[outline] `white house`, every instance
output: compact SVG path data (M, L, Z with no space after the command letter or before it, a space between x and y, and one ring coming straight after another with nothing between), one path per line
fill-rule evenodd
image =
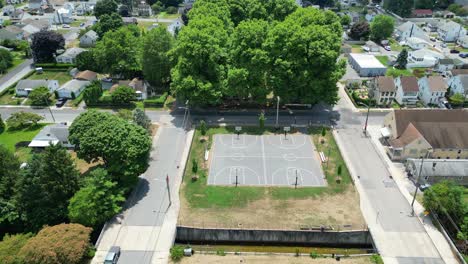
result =
M395 79L395 84L397 91L395 99L400 105L415 106L418 101L418 96L419 90L418 81L416 77L412 76L400 76Z
M399 41L405 41L407 38L414 37L420 38L425 40L429 39L429 38L423 29L422 29L414 23L410 21L408 21L399 26L395 29L395 33L396 37Z
M450 95L453 95L458 93L467 96L468 94L468 75L466 74L458 74L460 75L455 75L450 78L447 82L447 84L450 89Z
M170 34L175 35L175 32L179 30L183 27L183 21L179 18L177 19L169 25L167 26L167 30Z
M416 37L410 37L406 39L406 43L411 49L416 50L417 50L430 47L430 45L426 40Z
M64 84L64 85L57 90L58 96L60 98L69 98L73 99L79 96L81 93L90 82L88 81L79 80L73 79Z
M466 35L463 36L459 38L458 37L457 44L463 47L464 48L468 48L468 36Z
M76 6L75 11L76 15L81 16L82 16L89 12L92 12L94 8L94 4L90 3L82 2Z
M57 80L30 80L24 79L26 80L20 80L17 84L15 88L16 96L21 97L27 97L31 91L32 91L37 88L42 87L47 87L51 93L55 91L59 88L59 84Z
M444 57L442 54L432 50L425 48L418 50L409 52L408 57L408 62L407 67L411 68L420 67L434 67L440 59L443 59Z
M98 36L96 32L92 30L91 30L87 32L79 39L80 41L80 46L83 47L94 47L98 39Z
M444 80L441 76L430 76L428 77L426 76L418 80L419 92L419 96L426 106L430 104L438 104L443 97L444 99L448 87Z
M466 31L463 26L455 22L451 21L448 21L444 23L439 24L438 33L440 39L446 42L453 42L457 41L457 39L466 35Z
M65 147L70 148L74 147L68 140L69 133L68 128L65 124L53 124L44 127L32 140L28 146L32 148L44 148L50 145L62 144Z
M56 58L56 62L59 63L68 63L72 64L75 63L75 60L78 55L87 50L80 48L72 48L68 49L63 53L57 56Z
M73 13L73 11L69 9L65 8L61 7L63 8L60 8L54 12L53 21L53 23L58 24L68 24L74 21L73 17L72 19Z
M441 72L450 71L454 68L455 64L454 60L453 59L445 58L444 59L440 59L436 65L435 68L436 71Z

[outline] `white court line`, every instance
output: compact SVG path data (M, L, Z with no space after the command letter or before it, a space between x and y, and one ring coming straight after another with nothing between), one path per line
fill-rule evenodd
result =
M295 136L290 135L286 137L282 136L280 138L280 143L281 145L296 146L295 141ZM292 142L290 145L289 143L287 144L282 142Z
M225 155L221 156L222 155L214 157L217 158L230 158L234 159L239 158L261 158L264 157L260 155L246 156L233 155L223 156ZM316 159L316 158L312 156L306 157L300 157L294 156L294 159ZM267 158L277 158L284 159L284 158L286 154L284 155L278 156L264 156Z
M267 180L266 169L266 163L265 152L264 141L263 137L260 137L261 141L262 152L263 164L263 172L264 176L265 184L268 184Z
M231 141L232 147L238 147L236 146L246 147L247 145L245 143L245 136L243 135L239 135L239 139L236 134L235 136L234 133L231 138ZM242 139L242 143L241 141Z
M286 146L286 144L283 145L282 140L284 139L284 135L279 135L280 137L280 144L276 144L275 142L272 142L271 138L273 138L276 136L267 136L268 142L271 146L281 149L287 149L285 150L292 149L298 149L302 148L305 144L305 140L303 140L301 144L297 144L294 139L294 144L292 145ZM296 135L292 136L290 134L290 138L296 137L301 138L305 137L301 135ZM288 140L290 140L289 137Z
M295 184L295 172L297 169L298 181L298 185L300 185L304 183L303 176L302 172L301 174L301 169L296 167L288 167L287 170L287 181L288 185L290 185L294 186ZM292 174L292 182L289 182L290 174L289 175L290 170Z

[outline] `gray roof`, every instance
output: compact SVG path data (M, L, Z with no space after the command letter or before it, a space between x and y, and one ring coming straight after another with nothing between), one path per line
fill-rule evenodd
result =
M77 55L87 50L80 48L69 48L62 54L56 57L65 57L76 58Z
M21 80L17 83L16 88L17 89L21 89L30 88L34 89L35 88L42 87L40 86L48 87L48 83L53 80L48 81L44 80L29 80L25 79L27 80Z
M68 126L67 126L63 124L53 124L45 127L35 136L29 145L31 147L45 147L49 145L50 143L54 144L59 143L56 141L64 142L68 142L68 134L69 136Z
M10 39L11 40L17 39L17 34L11 32L6 30L7 29L0 29L0 40Z
M465 89L468 88L468 75L464 74L460 75L459 76L460 80L462 84Z
M448 176L455 177L468 177L468 160L462 160L430 159L425 159L422 166L421 177L429 176L430 177L444 177ZM421 159L408 159L408 167L409 165L418 176L421 166Z
M59 90L65 89L71 92L75 92L79 90L84 86L88 85L91 82L87 81L73 79L64 84Z
M441 23L443 24L439 25L439 28L445 31L450 31L451 28L461 28L461 25L457 23L452 21L447 21L449 22Z
M414 23L410 21L408 21L404 23L397 27L396 29L403 32L409 30L413 27L413 24L416 28L418 26Z
M454 60L453 59L445 58L444 59L440 59L439 62L439 64L444 65L450 65L454 64Z
M86 36L87 37L92 39L96 39L98 38L98 34L95 31L91 30L87 32L80 38L80 39Z

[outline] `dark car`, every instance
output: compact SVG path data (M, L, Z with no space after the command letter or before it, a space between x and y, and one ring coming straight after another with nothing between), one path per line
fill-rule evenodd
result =
M463 58L467 58L468 56L468 54L466 53L461 53L460 52L459 57Z
M61 98L63 99L58 99L56 103L56 107L59 108L61 107L66 103L67 99L65 99Z
M457 54L461 52L458 50L452 49L451 48L450 53L455 54Z
M104 264L116 264L120 256L120 247L118 246L112 246L109 250L104 261Z

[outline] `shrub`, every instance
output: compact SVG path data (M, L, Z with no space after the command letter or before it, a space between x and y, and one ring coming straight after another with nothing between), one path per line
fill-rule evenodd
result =
M112 102L116 105L128 105L132 102L131 101L135 100L135 92L131 87L125 86L120 86L111 94Z
M315 252L311 252L310 255L311 258L315 259L321 256L319 254Z
M201 134L204 136L205 136L207 131L206 123L203 119L202 121L201 119L199 127L200 129Z
M380 255L372 255L370 258L371 262L375 264L382 264L384 263Z
M65 64L49 63L37 63L36 62L35 67L41 67L44 69L57 69L64 70L69 69L74 67L74 64L70 64L64 63Z
M184 252L184 248L182 246L174 245L170 250L170 255L172 260L175 261L179 261L182 259Z
M30 100L32 105L47 105L50 103L49 99L51 94L50 93L47 87L42 86L35 89L28 95L28 99Z
M167 13L170 14L176 14L178 10L177 7L171 6L169 6L166 10Z
M223 249L219 249L216 251L216 255L221 256L225 256L226 254L224 250Z
M193 173L197 173L198 171L198 164L196 160L194 158L192 161L192 171Z
M259 126L262 130L264 128L265 124L265 117L263 112L262 112L259 117Z
M29 240L32 236L31 232L26 234L20 234L12 235L6 234L3 239L0 243L0 257L2 264L13 264L20 263L18 257L18 253L21 249Z
M157 98L153 98L147 99L143 101L145 107L160 107L164 106L164 104L167 98L168 94L167 92Z
M29 126L33 126L37 125L38 122L44 119L45 118L37 114L28 112L21 111L19 112L13 113L6 121L9 128L10 129L19 129L24 128Z
M0 133L2 133L5 129L5 124L0 114Z

